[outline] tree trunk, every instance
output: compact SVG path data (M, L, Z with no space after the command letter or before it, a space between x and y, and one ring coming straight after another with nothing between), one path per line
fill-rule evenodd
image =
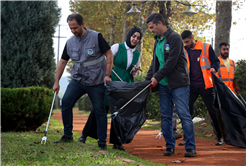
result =
M131 2L128 1L125 9L125 15L124 13L125 17L125 20L123 29L123 33L122 42L124 42L126 40L127 34L129 30L129 24L130 24L128 20L127 22L127 17L128 17L127 13L131 8Z
M172 10L171 5L171 1L158 1L159 3L159 12L163 17L165 21L165 24L168 25L169 25L169 21L170 21L169 19L170 13Z
M143 41L143 37L146 32L147 28L147 24L144 21L144 19L142 15L141 14L138 26L141 28L142 32L142 39L141 39L136 47L136 48L140 53L140 62L142 59L142 53ZM147 15L147 19L152 13L154 8L155 2L156 1L151 1L148 11ZM142 3L140 9L140 10L144 8L145 7L145 3ZM140 65L141 67L141 62Z
M219 1L217 0L216 3L216 23L215 40L215 46L214 50L218 57L219 55L219 45L221 42L225 42L229 44L230 43L230 39L231 21L231 15L232 1Z

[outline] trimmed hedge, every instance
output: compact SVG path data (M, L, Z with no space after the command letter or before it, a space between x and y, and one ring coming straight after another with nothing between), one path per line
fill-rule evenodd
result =
M1 128L3 132L10 131L34 131L48 119L51 106L54 94L53 94L52 90L46 88L40 87L28 87L24 88L12 88L14 89L6 88L1 88L2 118L1 124Z

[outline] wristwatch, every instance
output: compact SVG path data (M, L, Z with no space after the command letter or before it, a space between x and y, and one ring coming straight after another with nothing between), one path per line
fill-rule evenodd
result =
M111 74L105 74L105 76L107 76L111 78L112 77Z

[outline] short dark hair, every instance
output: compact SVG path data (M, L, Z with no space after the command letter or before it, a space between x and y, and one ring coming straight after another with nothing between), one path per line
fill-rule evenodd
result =
M83 18L80 14L74 13L75 14L70 14L67 18L67 23L69 21L76 20L79 26L80 25L83 23Z
M181 35L182 39L191 38L193 36L191 31L187 30L183 31Z
M225 42L223 42L219 44L219 49L223 46L229 46L229 44Z
M164 25L166 26L168 24L166 24L164 19L162 15L159 13L155 13L151 14L147 19L146 22L147 24L152 21L154 25L155 23L157 25L159 21Z

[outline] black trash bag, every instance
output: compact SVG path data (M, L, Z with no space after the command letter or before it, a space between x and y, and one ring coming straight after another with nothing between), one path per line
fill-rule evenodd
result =
M112 117L112 121L114 128L116 134L119 142L123 144L130 143L135 135L139 130L145 121L146 119L146 110L147 96L149 92L149 88L151 81L145 81L130 83L123 82L117 81L108 81L106 85L108 99L110 107ZM125 105L126 105L122 110L121 108ZM137 95L140 91L141 92L138 96ZM133 100L130 102L129 102L132 98ZM136 97L134 100L135 95Z
M217 117L221 131L223 137L226 144L227 144L239 147L246 148L246 109L242 103L235 94L231 91L229 87L224 84L223 81L212 73L213 83L215 92L215 96L214 107L216 111Z

